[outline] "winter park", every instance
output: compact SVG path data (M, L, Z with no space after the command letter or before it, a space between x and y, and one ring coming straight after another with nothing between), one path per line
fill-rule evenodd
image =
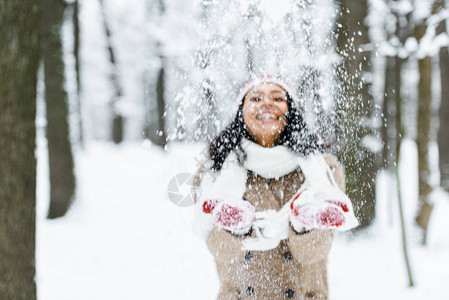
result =
M240 299L404 300L449 299L449 0L29 0L0 2L0 300Z

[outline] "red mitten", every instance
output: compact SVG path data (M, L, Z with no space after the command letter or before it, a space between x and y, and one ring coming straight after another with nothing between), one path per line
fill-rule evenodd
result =
M228 230L235 234L244 234L249 232L254 221L255 217L255 209L249 202L241 200L227 200L218 203L213 210L214 221L217 226L224 229Z
M299 193L293 200L290 207L291 209L291 218L290 218L292 225L296 231L300 232L307 230L318 228L319 229L327 229L336 228L344 224L346 220L343 213L348 211L347 205L339 201L330 200L322 201L313 201L307 198L315 197L312 193L305 189Z
M214 199L207 199L209 200L205 200L202 205L202 211L207 214L212 214L212 213L219 201L220 200Z

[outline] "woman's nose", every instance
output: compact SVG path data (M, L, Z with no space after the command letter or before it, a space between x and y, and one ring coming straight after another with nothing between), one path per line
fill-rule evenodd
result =
M265 94L262 98L261 105L271 106L273 103L273 101L270 96L266 95Z

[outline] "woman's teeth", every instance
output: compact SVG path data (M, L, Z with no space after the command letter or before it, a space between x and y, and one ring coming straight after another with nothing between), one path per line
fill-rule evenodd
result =
M258 116L257 119L266 119L264 120L273 119L277 119L277 117L273 114L262 114Z

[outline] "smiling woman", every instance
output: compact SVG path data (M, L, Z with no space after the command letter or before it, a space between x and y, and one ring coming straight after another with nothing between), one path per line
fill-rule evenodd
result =
M310 133L299 109L299 101L288 85L279 78L270 76L262 76L245 84L237 97L238 110L234 119L210 144L210 159L197 172L195 184L201 187L202 192L195 205L194 230L206 240L208 247L215 259L221 284L218 299L328 299L327 275L327 257L332 241L333 229L346 230L355 227L352 205L343 192L345 185L343 171L334 156L324 153L324 148L318 144L316 136Z

